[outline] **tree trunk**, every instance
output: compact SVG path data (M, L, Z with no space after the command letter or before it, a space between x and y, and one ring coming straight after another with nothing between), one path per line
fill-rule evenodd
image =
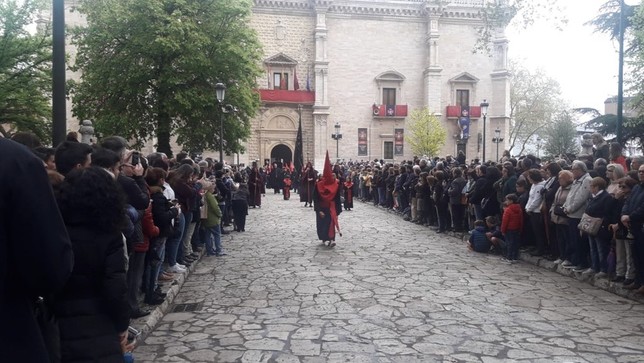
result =
M157 135L157 151L164 153L170 158L174 156L173 155L170 143L170 131L171 121L168 112L163 112L159 114L158 122Z

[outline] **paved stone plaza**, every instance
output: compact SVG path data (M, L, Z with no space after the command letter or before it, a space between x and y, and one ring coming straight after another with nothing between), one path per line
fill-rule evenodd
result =
M261 209L251 209L245 232L224 236L224 247L229 255L222 257L203 257L187 279L173 304L198 303L196 311L168 313L135 351L137 362L524 362L644 362L644 305L596 288L590 285L526 263L507 265L500 263L498 256L476 254L467 250L460 239L432 233L427 228L412 224L379 208L357 202L355 210L339 215L343 234L334 250L324 246L317 240L312 209L303 207L295 193L290 201L281 200L281 195L267 194Z

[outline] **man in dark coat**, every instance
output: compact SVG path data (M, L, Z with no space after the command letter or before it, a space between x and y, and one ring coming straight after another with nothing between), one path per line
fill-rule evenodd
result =
M73 265L73 255L70 241L57 205L42 161L36 157L25 147L7 139L0 138L0 188L0 271L0 352L0 360L8 362L49 362L50 358L42 335L34 315L34 305L39 296L48 296L62 289L71 273Z
M263 181L259 170L257 166L257 162L252 162L252 168L249 173L248 182L249 196L248 205L253 208L257 207L261 207L261 203L262 185Z
M336 230L341 236L338 220L338 215L342 212L341 195L341 190L339 182L331 170L330 160L327 151L323 174L313 189L313 196L314 208L316 215L316 223L318 238L324 243L328 243L329 248L336 246L335 239Z
M312 166L311 162L307 162L306 166L302 173L300 188L300 202L305 202L305 207L309 206L313 208L312 196L313 198L313 190L314 190L317 177L317 172Z

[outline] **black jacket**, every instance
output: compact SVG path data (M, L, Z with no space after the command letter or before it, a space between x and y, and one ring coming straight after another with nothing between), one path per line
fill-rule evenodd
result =
M152 212L154 223L159 229L159 237L169 237L174 235L174 228L172 225L172 221L178 216L178 211L176 208L172 208L171 204L163 194L160 187L151 187Z
M598 236L605 238L610 238L610 234L608 228L608 224L616 223L619 217L618 202L609 194L605 190L597 196L590 199L586 208L585 213L592 217L603 218L603 221Z
M71 276L63 291L57 295L55 312L59 322L61 340L62 362L123 362L123 356L120 345L119 333L128 329L130 309L127 299L126 264L124 245L120 231L106 233L89 227L83 223L78 225L70 224L70 218L65 217L74 252L74 268Z
M126 197L126 203L131 205L138 210L145 210L149 205L150 199L147 190L147 185L142 177L128 177L122 174L119 174L117 181L125 193Z
M73 256L69 237L60 214L42 161L34 156L26 147L4 138L0 138L0 328L0 362L45 362L49 360L33 313L33 303L37 296L48 296L63 288L72 270Z

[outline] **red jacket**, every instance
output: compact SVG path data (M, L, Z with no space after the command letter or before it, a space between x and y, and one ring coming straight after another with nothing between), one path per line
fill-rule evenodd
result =
M523 227L523 212L520 204L514 203L506 207L503 213L501 231L505 235L509 231L521 231Z
M134 245L134 251L139 252L146 252L149 250L150 238L154 238L159 236L159 228L154 224L153 217L150 204L145 211L142 219L143 241L142 243L138 243Z

